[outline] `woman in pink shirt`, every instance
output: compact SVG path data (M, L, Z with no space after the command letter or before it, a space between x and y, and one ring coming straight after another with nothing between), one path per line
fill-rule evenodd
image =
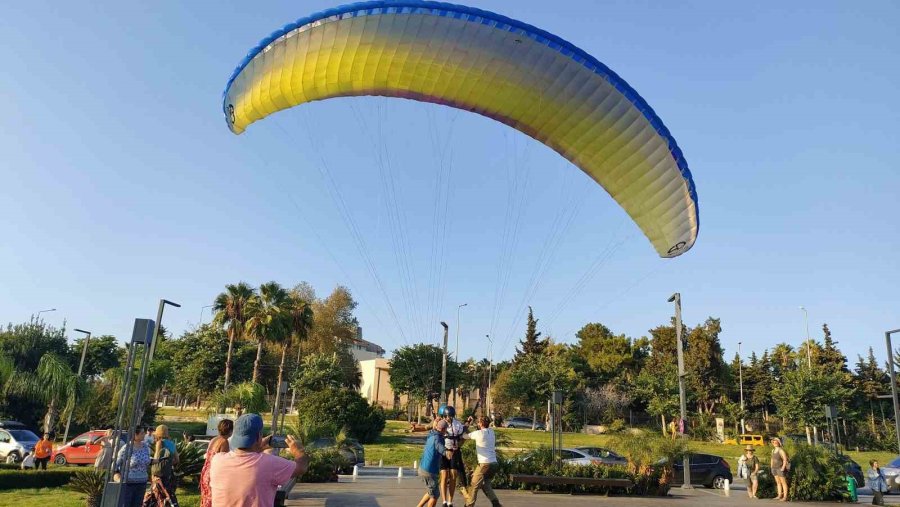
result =
M206 452L204 465L201 472L200 481L200 494L201 498L200 507L212 507L212 498L210 486L210 466L214 455L223 452L230 452L228 438L232 435L234 423L229 419L224 419L219 422L217 427L219 435L211 441Z

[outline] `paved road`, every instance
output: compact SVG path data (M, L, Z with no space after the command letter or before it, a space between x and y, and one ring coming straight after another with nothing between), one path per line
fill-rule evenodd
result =
M298 484L292 492L286 505L293 507L383 507L414 506L425 492L421 479L409 476L403 479L396 479L396 469L385 469L381 471L370 469L367 474L354 480L350 477L342 477L340 483L314 484ZM556 507L611 506L638 507L692 506L715 507L725 506L732 507L775 504L773 500L749 500L741 486L737 485L727 497L723 491L700 488L690 490L674 489L669 497L653 498L607 497L588 495L540 494L518 491L497 491L504 507L531 507L552 505ZM888 497L888 504L900 506L900 497ZM871 504L871 497L862 496L859 504ZM804 506L821 505L836 506L834 503L803 503ZM490 503L480 495L478 505L486 507ZM458 493L457 507L463 505L462 498Z

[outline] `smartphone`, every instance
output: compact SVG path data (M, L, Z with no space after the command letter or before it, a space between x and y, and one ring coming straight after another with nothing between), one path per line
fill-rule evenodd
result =
M288 446L286 441L286 437L284 436L273 435L270 439L269 445L273 448L287 448Z

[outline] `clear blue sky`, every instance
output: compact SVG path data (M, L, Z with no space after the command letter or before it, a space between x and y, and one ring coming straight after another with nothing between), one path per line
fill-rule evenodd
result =
M227 130L220 111L221 92L236 63L263 37L291 20L336 4L331 1L92 3L34 1L7 4L0 20L0 98L0 215L0 321L22 322L38 310L55 307L46 320L127 338L134 317L153 317L160 296L184 305L168 312L164 323L177 333L197 323L201 311L228 282L309 281L324 295L337 283L350 286L360 303L358 314L367 338L391 350L407 342L437 340L440 318L455 326L457 304L469 303L462 311L461 356L487 355L486 332L495 335L495 356L509 357L524 328L523 305L532 304L543 332L568 343L582 324L596 320L635 337L668 320L673 308L665 301L673 291L683 292L685 322L693 326L711 315L723 320L723 343L731 356L739 340L757 352L780 341L800 342L805 332L800 304L807 306L814 337L826 321L851 360L872 344L883 357L883 330L900 326L900 144L897 133L900 38L900 6L895 2L763 2L746 9L728 2L479 2L471 4L529 22L571 40L619 73L649 101L678 140L694 174L700 199L701 229L695 249L675 260L662 260L604 192L552 151L512 130L481 117L436 106L389 99L345 99L314 104L274 116L237 138ZM409 248L393 248L386 192L376 151L386 150ZM500 263L510 201L521 226L511 260ZM450 167L448 219L434 216L439 167ZM620 245L576 298L566 297L607 245ZM363 243L355 242L337 208L340 198L350 208ZM377 287L357 246L363 246L386 291ZM409 277L398 274L397 253L409 259ZM433 241L433 224L446 225L446 238ZM498 303L498 278L508 271L509 281ZM543 252L547 270L530 284ZM557 238L554 223L572 221Z

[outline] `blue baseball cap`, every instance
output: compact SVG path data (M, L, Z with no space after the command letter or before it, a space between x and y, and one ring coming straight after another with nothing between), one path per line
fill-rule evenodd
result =
M252 413L244 414L237 418L230 441L231 448L249 448L253 446L260 437L263 430L263 420L258 414Z

